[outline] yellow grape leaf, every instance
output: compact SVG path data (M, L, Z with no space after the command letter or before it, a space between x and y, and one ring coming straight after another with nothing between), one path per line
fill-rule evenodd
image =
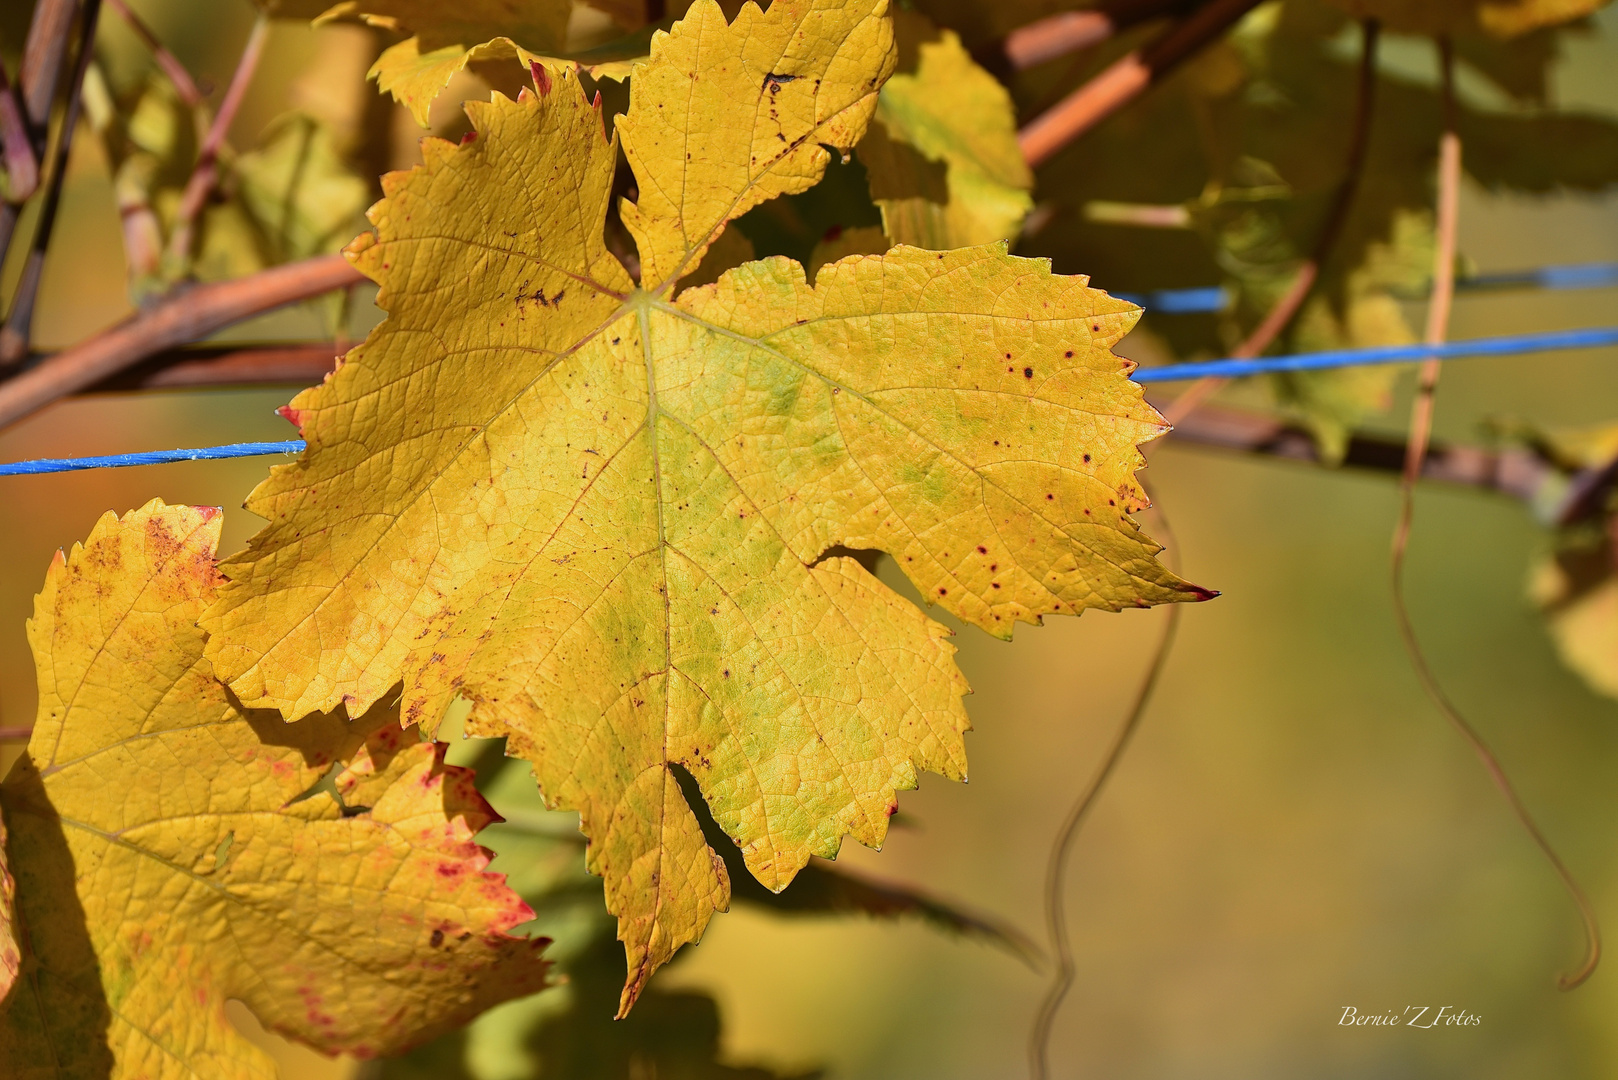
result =
M1536 565L1530 577L1530 596L1541 606L1559 655L1565 664L1584 679L1594 691L1618 699L1618 564L1609 545L1601 554L1604 565L1592 568L1593 559L1547 558Z
M1210 596L1165 571L1129 514L1143 506L1137 444L1166 430L1110 347L1135 323L1139 310L996 244L941 254L908 247L823 268L811 289L798 263L777 257L732 268L712 284L673 292L728 220L773 195L813 185L833 147L855 143L893 59L883 0L776 0L766 15L749 5L728 28L712 0L701 0L637 71L623 133L642 201L624 207L647 271L639 287L606 249L603 232L617 149L572 75L560 73L546 92L467 105L477 135L461 145L427 139L422 167L392 176L350 258L376 282L387 317L322 386L301 394L285 409L310 446L299 462L275 469L249 502L271 524L223 567L231 582L205 617L211 659L245 702L296 716L340 704L360 710L401 690L405 720L433 726L456 694L472 701L468 732L508 738L508 750L529 760L551 807L577 810L630 962L625 1011L653 971L729 902L728 878L682 794L676 767L689 771L760 882L780 890L812 855L835 855L845 834L879 845L896 797L923 770L964 777L962 680L945 630L879 582L842 548L889 551L928 600L1003 638L1018 620Z
M748 2L729 27L717 2L699 0L670 32L654 36L651 60L637 69L628 110L615 127L640 184L638 202L622 206L622 217L638 245L643 283L657 293L694 268L725 223L773 197L805 191L819 181L830 159L829 145L845 153L857 143L876 105L877 94L894 67L893 31L885 0L804 0L772 7L767 15Z
M460 70L477 61L517 61L526 66L537 64L549 69L581 68L597 78L625 79L646 50L639 35L577 54L567 52L568 23L574 6L570 0L458 0L449 4L435 0L349 0L333 5L323 0L283 0L275 14L315 19L316 24L347 18L413 35L383 51L369 72L381 91L391 94L425 128L431 104ZM630 9L625 3L602 0L592 5L622 20Z
M1399 212L1394 218L1390 237L1368 244L1361 264L1347 273L1340 307L1324 295L1312 298L1301 311L1290 345L1295 351L1306 352L1411 344L1419 339L1403 313L1400 298L1419 294L1430 285L1435 239L1429 213ZM1381 365L1332 371L1282 373L1271 377L1269 384L1279 403L1309 428L1322 459L1334 465L1342 460L1353 432L1368 416L1387 410L1403 366Z
M872 197L882 212L884 231L892 242L942 250L1014 238L1031 207L1032 177L1017 142L1015 108L1005 88L973 60L952 30L939 31L921 14L901 12L894 16L901 66L882 88L873 124L859 147L860 158L869 173Z
M1610 0L1331 0L1357 18L1377 18L1393 30L1404 33L1431 34L1453 34L1481 30L1500 38L1514 37L1542 27L1553 26L1588 16L1605 5Z
M637 47L597 50L565 58L527 50L508 37L500 36L470 48L454 44L423 53L418 38L411 38L387 48L373 64L368 76L376 80L379 89L406 107L421 126L428 127L431 104L457 74L470 63L482 61L516 61L531 68L536 65L549 70L582 69L598 79L626 80L644 53Z
M225 1019L226 999L240 999L269 1027L329 1053L385 1054L458 1026L491 1005L544 986L543 943L507 935L532 912L487 865L473 834L493 818L466 771L442 766L442 747L407 738L391 709L379 708L351 723L338 716L314 716L289 726L274 716L243 714L212 675L195 620L214 598L219 581L213 560L222 520L218 511L153 502L121 519L104 515L83 546L53 561L28 628L39 676L40 709L27 752L0 786L22 957L18 984L0 1011L0 1075L13 1078L96 1075L117 1078L273 1078L274 1066ZM344 804L321 792L301 799L332 765L349 759L335 783Z
M277 118L267 131L264 145L237 158L233 166L241 202L261 230L274 261L286 261L337 250L352 233L370 198L370 186L349 167L338 152L332 128L306 113L292 112Z
M1604 513L1559 529L1554 552L1537 560L1529 575L1529 596L1540 606L1561 660L1597 692L1618 699L1618 507L1608 506ZM1578 429L1531 433L1533 443L1563 467L1597 475L1618 463L1618 425L1605 424Z

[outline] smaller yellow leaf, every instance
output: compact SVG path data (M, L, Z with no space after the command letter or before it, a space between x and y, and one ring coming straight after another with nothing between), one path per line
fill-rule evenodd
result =
M1606 575L1582 582L1556 559L1547 559L1536 566L1530 578L1530 596L1544 609L1549 630L1562 661L1585 680L1592 689L1609 697L1618 698L1618 569L1614 569L1609 553Z
M644 288L655 294L671 285L700 260L726 223L771 198L805 191L820 180L831 157L826 147L849 150L858 142L875 107L878 92L894 66L893 34L887 0L822 0L771 7L767 14L749 2L729 25L715 0L698 0L671 30L653 35L650 59L637 68L629 109L615 124L625 153L639 180L638 202L622 204L622 218L637 242Z
M242 711L212 675L196 620L219 586L214 556L222 519L217 510L152 503L122 518L103 516L84 545L53 561L28 628L39 673L40 709L27 752L0 786L21 949L0 949L0 976L24 984L0 1008L0 1076L95 1076L123 1080L270 1077L274 1067L229 1024L225 1001L240 999L265 1026L329 1053L388 1054L458 1026L486 1008L544 986L543 944L506 933L533 914L488 865L473 835L494 817L464 770L443 766L443 746L406 737L392 708L379 707L351 723L339 715L312 716L295 723ZM333 764L351 762L336 781L341 803L314 787ZM10 922L9 886L0 892L0 931Z
M276 262L338 251L363 224L363 213L370 200L371 187L346 165L339 153L330 127L305 113L289 113L275 120L263 146L239 157L233 168L243 206L258 225Z
M412 37L385 50L370 69L369 76L377 81L378 88L408 109L415 120L423 127L429 126L428 113L433 102L455 76L470 63L486 61L509 61L550 70L580 69L599 79L625 80L644 55L639 47L616 50L605 48L570 58L529 51L508 37L500 36L475 46L449 45L423 53L420 38Z
M874 121L859 146L859 156L869 172L872 196L882 211L885 234L894 242L939 250L979 245L1014 238L1031 207L1032 177L1017 143L1015 110L1006 89L974 61L953 31L940 31L920 14L900 10L894 17L900 68L882 88Z

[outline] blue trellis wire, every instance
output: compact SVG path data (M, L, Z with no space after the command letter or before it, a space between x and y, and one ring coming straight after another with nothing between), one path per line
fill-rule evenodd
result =
M1482 274L1458 279L1455 284L1457 291L1479 291L1515 288L1540 288L1554 290L1584 289L1618 285L1618 263L1605 262L1551 266L1529 270ZM1137 305L1155 314L1217 313L1226 310L1233 300L1233 294L1222 286L1159 290L1149 293L1112 293L1115 297Z
M302 439L276 442L248 442L201 448L152 451L77 458L39 459L0 465L0 475L23 475L135 466L194 460L211 460L301 452L306 444Z
M1618 345L1618 326L1612 326L1458 341L1433 346L1418 344L1332 351L1251 359L1229 359L1206 362L1174 364L1138 369L1131 377L1138 383L1186 381L1207 377L1229 378L1279 372L1318 370L1416 361L1431 357L1443 359L1505 355ZM296 453L306 448L303 439L277 442L253 442L201 448L143 452L82 458L46 459L0 464L0 476L36 474L145 465L194 460L205 460Z
M1183 363L1139 369L1131 377L1139 383L1182 381L1207 377L1230 378L1269 373L1316 370L1417 361L1432 357L1443 359L1486 356L1498 356L1618 344L1618 327L1601 327L1448 342L1440 345L1417 344L1328 351L1251 359L1228 359L1197 363Z

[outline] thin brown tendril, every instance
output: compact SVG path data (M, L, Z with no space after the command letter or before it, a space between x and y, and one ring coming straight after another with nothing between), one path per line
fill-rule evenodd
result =
M1431 432L1435 393L1442 365L1436 357L1422 362L1400 488L1400 511L1392 543L1391 568L1394 607L1400 636L1424 691L1450 724L1477 755L1524 830L1548 860L1581 913L1586 937L1586 958L1577 971L1558 976L1558 987L1569 991L1586 981L1600 962L1601 950L1600 932L1593 907L1574 877L1537 825L1494 754L1440 686L1420 646L1406 604L1404 592L1404 564L1413 517L1415 484L1422 471ZM1438 39L1441 63L1445 129L1441 139L1438 193L1437 234L1432 295L1428 312L1425 343L1438 344L1445 340L1454 290L1454 268L1462 150L1456 127L1452 48L1448 38Z
M1146 711L1175 639L1182 604L1170 603L1162 633L1133 702L1092 779L1079 794L1066 815L1050 850L1043 891L1044 910L1052 954L1057 968L1031 1028L1028 1044L1030 1074L1033 1080L1047 1080L1049 1043L1056 1015L1074 980L1075 966L1065 913L1065 879L1068 860L1080 827L1118 763ZM1158 508L1159 531L1171 551L1179 547L1167 518ZM1171 555L1171 569L1179 573L1179 559Z

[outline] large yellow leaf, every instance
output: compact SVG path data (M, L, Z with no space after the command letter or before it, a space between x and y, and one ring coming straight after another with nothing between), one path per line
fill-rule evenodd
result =
M676 768L689 770L759 881L779 890L814 855L835 855L844 834L878 845L900 790L923 769L963 777L964 685L944 629L882 585L842 549L889 551L928 600L999 636L1043 615L1207 597L1166 571L1128 514L1143 505L1137 444L1166 430L1110 348L1136 320L1137 309L994 244L942 254L909 247L822 268L812 289L799 265L782 257L748 263L672 296L726 221L774 194L809 187L834 147L854 144L893 59L881 0L777 0L766 15L749 6L728 29L711 0L703 0L636 74L623 131L642 197L624 211L641 245L643 288L604 250L603 229L616 151L572 76L560 75L547 94L468 105L477 136L460 147L429 139L423 167L392 176L352 259L377 282L387 318L327 381L287 407L310 446L298 463L275 469L249 502L271 524L224 567L231 582L206 617L210 655L244 701L295 716L345 703L363 710L401 684L405 719L433 725L456 694L474 702L468 728L529 759L552 807L577 809L630 961L625 1010L653 971L729 902L727 876L683 797Z
M0 1075L7 1077L271 1078L274 1065L233 1030L223 1011L227 998L244 1001L265 1025L327 1051L369 1055L394 1051L463 1023L489 1006L544 985L540 945L505 933L532 914L487 863L472 835L492 818L466 771L442 766L441 748L404 735L392 710L380 708L354 722L323 715L287 725L274 716L243 714L212 675L194 620L215 596L219 511L153 503L123 518L103 516L84 546L53 562L29 627L39 673L40 711L27 752L1 786L22 958L21 974L0 1015ZM335 763L346 760L334 789L300 799Z
M859 146L859 155L870 176L871 195L882 211L884 229L890 241L935 249L969 246L1015 238L1031 206L1032 175L1017 144L1015 111L1010 96L996 79L973 61L954 31L940 31L919 13L901 12L895 18L901 61L899 69L882 88L873 124Z

